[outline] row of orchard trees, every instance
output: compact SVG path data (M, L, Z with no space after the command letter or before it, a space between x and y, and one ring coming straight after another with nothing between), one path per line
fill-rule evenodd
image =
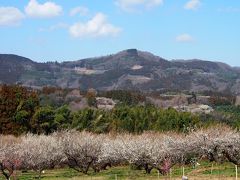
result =
M51 135L34 135L30 134L17 138L9 136L0 136L0 170L7 180L14 174L15 170L33 170L37 172L40 178L43 170L47 169L51 169L55 167L63 167L67 166L85 174L92 168L96 173L109 167L129 164L150 173L152 169L157 169L163 176L169 172L171 167L177 164L185 164L196 163L198 160L203 159L218 162L223 162L228 161L240 166L240 133L225 127L218 127L213 129L200 130L192 132L187 135L172 133L163 134L150 132L139 135L123 134L114 135L106 134L98 135L86 132L68 131L55 133Z

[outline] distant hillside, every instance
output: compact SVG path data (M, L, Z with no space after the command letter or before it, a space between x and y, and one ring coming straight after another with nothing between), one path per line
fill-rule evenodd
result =
M231 92L236 94L240 94L240 72L239 68L235 68L223 63L206 61L196 59L190 60L179 60L169 61L154 55L148 52L139 51L135 49L129 49L116 54L94 58L83 59L76 61L71 61L60 63L38 63L26 58L14 55L0 55L0 82L9 84L18 83L29 86L40 87L48 85L72 88L79 88L84 89L93 88L101 90L105 90L126 89L146 91L165 90L174 90L203 91L208 91Z

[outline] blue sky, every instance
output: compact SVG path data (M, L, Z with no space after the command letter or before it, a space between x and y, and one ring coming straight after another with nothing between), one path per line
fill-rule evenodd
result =
M167 59L190 59L195 58L216 61L222 61L234 66L240 66L240 0L126 0L36 0L0 0L0 34L1 40L0 49L0 53L16 54L24 56L40 62L47 61L57 61L76 60L87 57L91 57L111 54L129 48L136 48L140 50L148 51Z

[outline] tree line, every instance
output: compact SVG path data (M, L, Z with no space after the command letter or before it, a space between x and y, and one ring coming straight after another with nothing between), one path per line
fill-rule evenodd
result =
M67 103L60 103L60 105L53 106L47 103L42 103L43 96L50 94L56 90L49 88L45 88L41 91L37 91L19 86L11 86L3 85L0 89L0 134L7 134L20 135L29 132L35 134L50 134L56 131L71 129L76 129L80 131L84 130L96 133L123 132L134 133L138 134L147 131L169 131L184 132L201 127L211 126L212 124L221 123L227 124L235 128L240 128L240 118L231 118L227 115L223 115L223 111L218 111L208 115L196 115L186 112L179 112L172 108L162 109L149 104L142 104L137 102L143 102L144 98L139 94L131 92L118 91L105 93L101 92L102 95L116 99L122 99L122 101L126 103L119 103L113 110L103 110L95 108L95 92L87 92L85 95L92 107L81 109L76 112L72 112L69 108ZM127 96L130 96L129 100L127 100ZM237 112L236 109L232 114ZM234 117L238 116L230 116Z

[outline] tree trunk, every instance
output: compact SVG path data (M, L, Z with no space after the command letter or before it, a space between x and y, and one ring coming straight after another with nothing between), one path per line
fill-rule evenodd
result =
M103 165L101 169L104 170L108 169L107 168L107 167L111 167L111 164L109 163L107 163Z
M2 163L0 163L0 168L4 177L7 179L5 180L10 180L10 177L12 173L10 171L9 174L4 171L4 167Z
M38 179L41 179L42 170L39 170Z
M144 168L147 174L150 174L152 169L154 168L148 166L148 164L146 164L145 163Z
M10 174L9 176L6 172L2 171L2 173L6 179L6 180L10 180Z
M83 169L83 173L86 174L87 174L89 169L93 162L93 160L89 161L91 162L88 162L87 166L84 168Z
M10 178L7 174L7 176L4 175L6 179L6 180L10 180Z

